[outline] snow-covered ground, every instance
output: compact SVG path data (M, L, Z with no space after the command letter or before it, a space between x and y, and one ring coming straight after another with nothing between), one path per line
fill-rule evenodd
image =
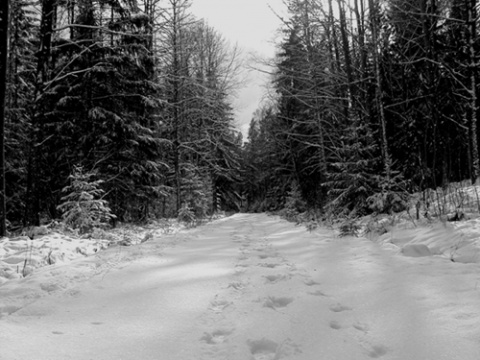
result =
M105 242L47 235L29 243L26 238L13 241L0 240L0 272L3 284L0 288L0 360L62 360L71 359L120 360L284 360L356 360L376 358L406 360L478 360L480 356L480 221L473 219L457 223L415 224L406 221L389 227L390 232L378 237L338 237L335 231L323 228L308 232L305 228L265 214L237 214L194 229L167 234L152 229L148 234L137 234L133 246L105 246ZM22 275L25 259L34 260L26 278Z

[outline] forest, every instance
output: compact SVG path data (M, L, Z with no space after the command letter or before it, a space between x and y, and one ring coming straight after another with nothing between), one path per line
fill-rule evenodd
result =
M289 16L283 19L282 36L275 58L266 60L271 70L271 92L252 117L246 140L236 128L232 100L242 64L236 47L228 43L216 30L190 13L188 0L3 0L0 10L0 145L3 155L0 159L0 233L61 218L75 226L90 226L104 222L139 222L154 218L202 219L218 211L282 211L288 218L306 212L321 216L356 217L373 211L384 212L396 210L392 199L467 179L475 183L480 175L478 144L478 7L475 0L283 0ZM384 199L382 208L371 209L377 198ZM89 222L77 223L88 213Z

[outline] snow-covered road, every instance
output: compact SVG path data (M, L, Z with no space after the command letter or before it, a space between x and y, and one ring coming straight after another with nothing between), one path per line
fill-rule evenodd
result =
M22 303L18 311L0 319L0 360L7 360L151 360L356 360L376 358L406 360L479 360L480 353L480 269L478 264L458 264L439 257L412 258L363 238L339 238L325 228L308 234L303 228L263 214L240 214L208 224L203 227L152 240L135 247L109 249L89 258L75 261L68 265L47 267L27 278L32 289L35 282L43 292L42 296L10 287L0 292L0 296L16 296Z

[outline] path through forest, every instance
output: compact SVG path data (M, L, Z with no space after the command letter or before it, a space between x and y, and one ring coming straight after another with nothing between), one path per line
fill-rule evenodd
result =
M276 360L283 359L306 360L414 359L429 360L449 359L477 360L480 352L480 284L471 279L478 279L478 264L455 264L438 257L409 258L363 238L339 238L329 230L319 230L309 233L303 228L264 214L238 214L189 231L150 241L135 247L109 249L92 257L61 267L51 267L31 276L48 294L0 320L0 360L68 360L139 360Z

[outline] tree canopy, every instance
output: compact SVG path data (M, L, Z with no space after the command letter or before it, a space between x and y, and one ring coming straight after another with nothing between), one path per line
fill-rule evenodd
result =
M478 177L478 131L477 120L478 58L479 39L477 34L478 14L476 1L466 0L384 0L290 0L285 2L290 15L283 23L283 40L279 43L276 57L271 64L274 74L271 81L276 92L268 104L268 111L262 110L252 119L245 158L256 158L255 171L248 165L246 186L259 185L265 179L270 179L260 195L256 195L256 187L249 191L253 210L282 209L288 201L288 191L299 187L302 197L311 207L335 214L361 215L370 212L369 199L382 194L415 192L470 178L475 182ZM276 201L264 201L266 197Z
M270 63L274 93L253 114L246 142L236 128L232 100L240 69L239 53L215 29L189 12L190 0L147 0L129 1L107 0L43 0L35 4L22 0L2 1L0 12L0 39L8 46L0 46L0 76L4 75L0 124L5 158L0 192L7 202L2 219L12 228L38 224L65 216L65 200L81 196L64 192L75 188L71 182L82 172L97 190L89 205L102 203L108 211L108 221L145 221L152 217L205 217L221 209L236 211L263 211L285 209L301 212L312 209L324 214L356 216L371 212L370 199L417 191L466 179L476 182L480 172L478 145L478 6L474 0L284 0L289 16L284 18L276 56Z

